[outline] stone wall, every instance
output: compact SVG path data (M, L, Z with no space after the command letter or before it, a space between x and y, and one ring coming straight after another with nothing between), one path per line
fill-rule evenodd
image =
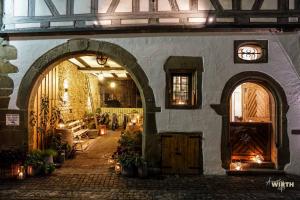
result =
M60 108L63 120L66 122L67 121L81 119L84 115L86 113L92 112L91 103L89 99L89 94L88 81L89 79L94 105L94 109L100 107L100 97L98 80L95 76L83 73L77 70L77 67L73 64L67 61L65 61L57 65L58 72L58 76L59 84L58 89L59 103L58 107Z
M10 96L13 92L14 88L14 84L13 80L8 76L11 74L16 73L19 71L17 67L11 64L10 61L11 60L17 59L17 49L2 38L0 38L0 150L4 149L13 148L22 148L26 147L26 134L24 120L26 122L25 113L19 110L12 109L10 110L8 109L10 98ZM6 123L6 114L11 114L19 116L19 125L7 126ZM2 2L0 6L1 7Z

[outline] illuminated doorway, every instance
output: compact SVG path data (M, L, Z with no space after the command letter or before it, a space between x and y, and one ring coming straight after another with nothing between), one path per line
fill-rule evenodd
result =
M234 163L239 162L247 164L249 168L253 167L266 168L274 168L275 166L277 153L274 135L276 117L275 101L271 93L266 88L256 83L246 82L237 86L232 93L230 101L230 125L229 129L230 135L231 157L231 162Z

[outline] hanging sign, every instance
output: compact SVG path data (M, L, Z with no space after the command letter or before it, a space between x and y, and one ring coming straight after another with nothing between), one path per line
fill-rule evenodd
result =
M6 126L19 126L20 124L20 115L18 114L6 114Z

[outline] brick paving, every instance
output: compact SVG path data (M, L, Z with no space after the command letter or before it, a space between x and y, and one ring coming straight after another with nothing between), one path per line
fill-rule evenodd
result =
M300 199L300 177L294 176L272 176L273 180L281 179L295 182L295 188L287 188L281 192L275 188L265 185L270 176L245 176L241 177L235 176L161 176L151 177L147 179L130 178L126 178L113 174L55 174L48 177L29 178L23 181L9 180L0 182L0 199L6 200L19 199L99 199L131 199L141 199L145 200L149 199L183 199L189 200L200 199L279 199Z
M0 180L0 200L17 200L21 199L40 200L44 199L55 200L60 200L79 199L86 200L91 199L104 200L108 199L119 200L131 200L135 199L139 200L184 200L207 199L243 199L247 200L258 199L300 199L300 177L291 175L281 176L180 176L176 175L164 176L153 176L146 179L132 178L128 178L117 175L110 168L106 161L106 155L115 147L118 135L112 134L104 138L99 139L85 152L79 154L76 159L68 161L62 168L57 170L53 175L46 177L40 177L28 178L22 181L14 180ZM281 191L266 184L270 177L273 180L278 180L293 181L295 187L286 189ZM99 166L94 163L100 160L104 162Z

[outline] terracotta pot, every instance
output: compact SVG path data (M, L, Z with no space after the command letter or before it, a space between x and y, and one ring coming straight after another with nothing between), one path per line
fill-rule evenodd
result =
M44 161L48 164L53 164L54 163L53 160L53 156L48 156L44 158Z

